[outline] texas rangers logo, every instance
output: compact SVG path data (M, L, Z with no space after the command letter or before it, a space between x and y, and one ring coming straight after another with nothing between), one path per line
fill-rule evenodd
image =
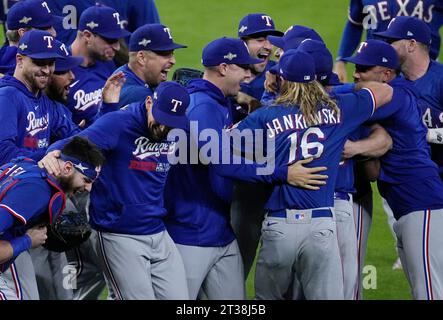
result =
M230 52L226 55L225 54L223 58L228 60L231 61L238 56L236 55L238 54L234 54Z
M138 44L145 47L150 43L151 43L151 40L149 40L145 38L143 38L142 41L141 40Z
M177 108L182 105L183 102L179 100L173 99L171 100L171 104L173 104L174 105L172 109L170 110L173 112L177 112Z
M39 132L47 129L48 127L49 120L49 116L47 113L44 117L36 118L35 112L30 111L27 116L28 124L27 128L26 126L26 131L30 134L28 135L34 136Z
M92 21L86 24L86 26L87 26L91 29L93 30L94 28L99 27L99 24L94 22L95 21Z
M73 107L77 110L82 111L88 110L87 109L94 105L98 105L101 102L102 98L102 93L103 89L101 88L89 93L87 93L83 90L77 90L73 96L73 99L76 100L76 105Z
M175 150L175 144L164 142L152 142L146 137L141 136L134 141L136 148L133 154L137 159L143 160L146 158L153 156L160 157L158 156L172 154Z
M20 21L19 19L19 23L28 24L32 19L32 17L28 17L24 16Z

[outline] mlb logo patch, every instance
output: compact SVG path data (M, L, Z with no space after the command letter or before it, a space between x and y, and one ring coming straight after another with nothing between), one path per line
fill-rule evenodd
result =
M303 220L305 218L305 214L303 213L296 213L295 215L295 219L298 220Z

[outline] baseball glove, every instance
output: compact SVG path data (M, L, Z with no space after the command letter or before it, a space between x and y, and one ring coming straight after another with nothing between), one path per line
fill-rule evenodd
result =
M47 234L48 238L43 246L50 251L63 252L79 245L88 239L91 233L91 228L88 222L87 216L84 212L80 212L68 211L69 212L64 212L57 217L55 221L48 229Z
M177 82L183 86L187 86L190 80L191 80L204 77L203 76L203 72L197 69L189 68L180 68L176 69L172 77L172 80Z

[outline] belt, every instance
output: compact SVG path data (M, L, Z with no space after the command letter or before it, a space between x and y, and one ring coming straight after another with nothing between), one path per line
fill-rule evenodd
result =
M343 192L334 192L334 199L345 200L345 201L349 201L350 199L349 193Z
M315 209L311 210L300 210L304 212L309 211L311 211L311 218L332 217L333 217L333 215L330 209ZM269 211L268 213L268 217L288 218L287 217L287 211L285 210L280 210L276 211ZM297 215L303 215L303 212L299 213L295 212L295 216L297 220L298 219ZM292 211L296 211L298 210L294 210Z

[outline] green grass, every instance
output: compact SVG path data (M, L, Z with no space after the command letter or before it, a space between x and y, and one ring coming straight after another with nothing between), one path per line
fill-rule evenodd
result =
M202 48L209 42L221 36L236 36L238 23L242 17L248 13L261 12L269 14L274 20L278 29L285 31L290 25L297 24L305 25L316 29L324 39L334 56L337 54L340 39L347 15L348 0L280 0L276 1L266 0L227 0L223 1L203 0L186 1L171 0L167 1L156 1L162 22L171 28L175 41L188 45L187 49L176 50L176 56L177 63L175 67L192 67L201 68L200 60ZM373 222L368 245L366 264L375 266L377 271L377 289L365 290L363 294L366 299L410 299L411 295L403 271L392 271L392 265L396 258L393 238L387 224L387 217L382 208L380 198L375 187ZM253 269L247 281L248 298L252 298L254 294L253 281ZM348 75L352 76L352 67L348 65Z

